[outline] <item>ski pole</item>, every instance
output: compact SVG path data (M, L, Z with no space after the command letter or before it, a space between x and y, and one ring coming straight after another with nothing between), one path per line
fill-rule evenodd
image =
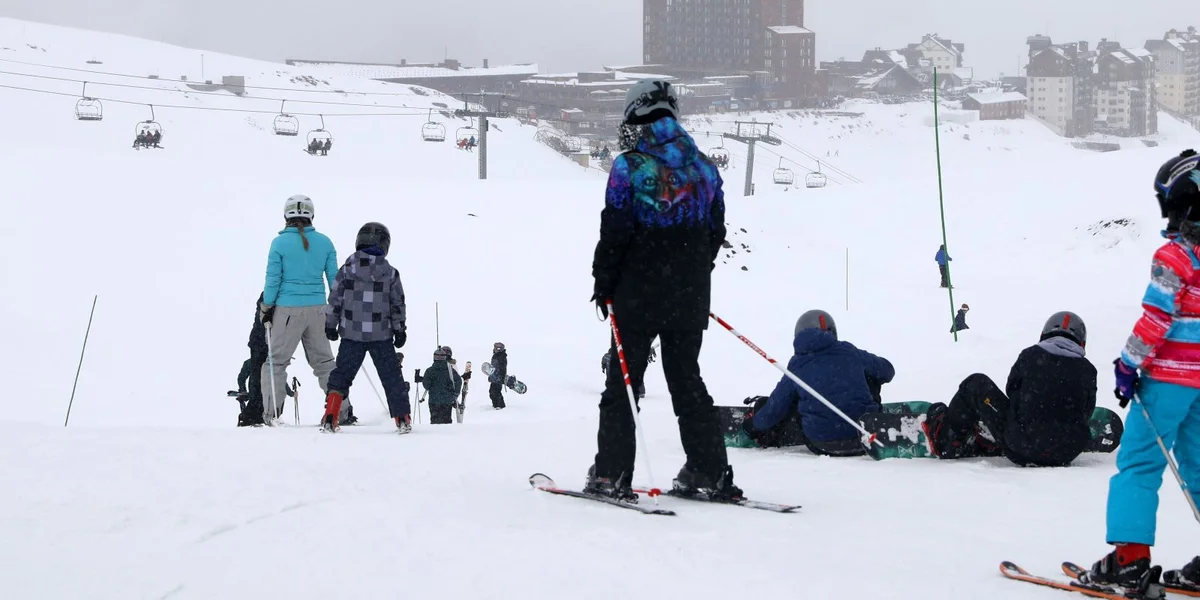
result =
M1145 404L1142 402L1139 395L1134 394L1134 401L1138 404L1142 411L1143 415L1156 439L1157 444L1160 450L1163 454L1172 473L1184 494L1196 520L1200 523L1200 510L1197 505L1188 485L1181 476L1178 466L1172 455L1167 448L1154 423Z
M794 374L781 365L777 361L718 316L710 312L710 317L752 349L800 387L822 403L833 412L860 432L863 437L862 442L868 446L874 443L882 447L883 443L878 440L875 434L869 433L858 423L849 417L818 392Z
M649 455L649 449L644 432L640 424L640 419L637 405L625 356L612 301L609 298L606 302L612 332L632 415L635 425L635 431L639 442L642 448L643 461L645 464L650 485L648 495L658 504L657 496L661 494L661 490L653 485L655 481L653 474L651 461Z
M366 376L370 386L381 403L381 405L385 411L390 413L390 409L379 392L370 374L365 365L361 369Z
M292 380L293 394L294 418L295 423L298 427L300 423L299 406L299 389L300 385L297 378L293 376Z
M73 403L77 387L78 380L80 375L88 338L90 335L90 329L94 315L94 311L98 300L98 295L95 295L89 318L82 349L79 363L77 367L77 371L73 385L70 399L64 422L64 428L69 424L69 417Z
M271 406L269 412L264 401L264 422L269 425L273 424L275 420L276 405L276 398L277 394L274 375L274 366L272 340L272 322L265 323L267 346L268 344L268 361L270 374L271 396Z

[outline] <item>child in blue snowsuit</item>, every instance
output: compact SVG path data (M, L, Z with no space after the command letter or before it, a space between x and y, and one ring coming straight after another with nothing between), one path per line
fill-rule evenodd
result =
M1107 509L1107 539L1116 549L1094 565L1087 577L1096 582L1135 587L1145 583L1151 572L1150 548L1155 542L1158 494L1168 459L1158 445L1158 437L1169 451L1173 447L1181 477L1191 490L1189 501L1194 512L1200 500L1200 329L1195 324L1200 318L1200 221L1190 220L1200 216L1200 155L1189 149L1163 165L1156 176L1155 189L1163 216L1169 220L1164 235L1169 241L1154 254L1150 283L1142 302L1144 310L1115 365L1116 395L1122 408L1135 402L1126 419L1124 436L1117 458L1118 472L1110 481ZM1179 571L1168 572L1164 580L1200 585L1200 556Z

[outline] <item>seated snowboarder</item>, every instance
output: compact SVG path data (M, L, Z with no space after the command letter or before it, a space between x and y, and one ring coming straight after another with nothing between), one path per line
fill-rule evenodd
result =
M836 326L831 316L823 310L810 310L801 316L795 325L794 354L788 364L788 369L851 418L856 420L864 414L878 410L878 388L894 379L895 371L890 362L838 339ZM747 434L754 439L769 439L772 429L786 423L792 414L798 415L805 444L816 454L835 456L855 456L864 454L860 432L785 376L780 381L765 403L747 415L742 425Z
M420 381L428 393L428 399L430 410L430 424L452 424L452 414L462 388L462 378L453 368L450 363L451 353L449 348L442 346L435 351L433 364L425 370Z
M1085 450L1091 439L1090 420L1096 406L1097 370L1085 357L1086 327L1079 315L1065 311L1053 314L1043 327L1039 343L1023 350L1010 371L1005 393L985 374L973 374L964 380L949 405L937 402L929 410L925 426L931 449L939 458L948 459L981 456L1005 456L1020 466L1066 466Z
M954 333L958 331L963 331L969 328L965 320L967 312L969 311L969 306L964 303L956 314L950 333Z

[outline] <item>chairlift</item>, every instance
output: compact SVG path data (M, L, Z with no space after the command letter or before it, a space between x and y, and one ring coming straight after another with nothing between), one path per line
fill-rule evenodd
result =
M582 152L583 144L583 139L577 136L568 136L564 138L565 149L570 153L578 153Z
M456 135L456 143L458 148L468 150L472 150L480 141L478 130L474 127L463 127L458 129Z
M319 115L321 122L321 127L311 131L307 134L307 144L304 150L314 156L318 155L325 156L328 152L332 145L333 139L331 134L326 130L323 115Z
M725 169L729 166L730 156L729 152L723 145L723 137L719 146L711 148L708 153L709 158L721 169Z
M276 135L289 136L297 136L299 132L299 119L282 111L287 100L281 101L281 113L275 117L273 124L274 131Z
M783 159L781 156L779 166L773 173L773 179L775 184L789 186L793 184L795 179L794 172L790 169L783 167Z
M159 123L155 120L153 105L148 105L151 112L151 118L147 120L139 122L135 127L135 137L134 148L161 148L160 144L163 137L163 129Z
M83 121L101 121L103 117L103 108L101 102L97 99L86 96L86 88L87 82L83 82L83 94L76 104L75 111L76 119Z
M826 186L827 182L827 176L820 171L820 164L818 160L817 165L817 171L809 173L806 177L805 182L806 188L822 188Z
M429 110L429 119L422 127L422 139L427 142L444 142L446 138L445 126L432 120L432 109Z

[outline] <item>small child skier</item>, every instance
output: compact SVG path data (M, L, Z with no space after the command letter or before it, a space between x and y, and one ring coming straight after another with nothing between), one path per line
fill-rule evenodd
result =
M336 365L329 379L326 409L322 422L325 430L336 431L341 427L337 421L343 400L348 396L350 387L366 356L369 352L384 387L390 413L400 433L409 433L411 429L410 405L399 363L389 344L401 349L406 342L406 318L405 295L398 271L387 262L386 257L390 244L390 231L381 223L371 222L361 226L356 238L356 250L338 271L330 294L325 327L326 336L332 342L342 338L337 355Z
M504 383L507 377L507 357L505 345L500 342L496 342L493 346L493 354L490 362L494 370L492 376L490 377L489 396L492 402L494 409L499 410L506 407L503 395Z
M462 377L456 372L450 362L452 355L450 348L443 346L435 351L433 364L426 369L421 379L421 383L428 392L428 398L431 424L448 424L452 423L453 410L457 404L463 381Z
M1200 219L1200 165L1200 155L1190 149L1164 163L1156 175L1155 189L1162 216L1169 220L1163 234L1169 240L1153 254L1151 280L1142 301L1144 310L1115 365L1116 395L1123 409L1132 401L1141 406L1129 411L1117 460L1118 473L1110 480L1107 507L1107 541L1116 548L1092 567L1086 578L1099 583L1136 587L1152 568L1150 548L1155 542L1158 493L1167 464L1166 452L1174 446L1181 478L1187 483L1192 511L1200 501L1200 331L1190 324L1200 318L1200 284ZM1181 569L1166 577L1182 584L1200 585L1200 556ZM1159 449L1160 439L1166 450Z
M958 311L955 317L950 333L954 333L958 331L963 331L969 328L966 322L966 315L969 310L969 306L964 303Z

